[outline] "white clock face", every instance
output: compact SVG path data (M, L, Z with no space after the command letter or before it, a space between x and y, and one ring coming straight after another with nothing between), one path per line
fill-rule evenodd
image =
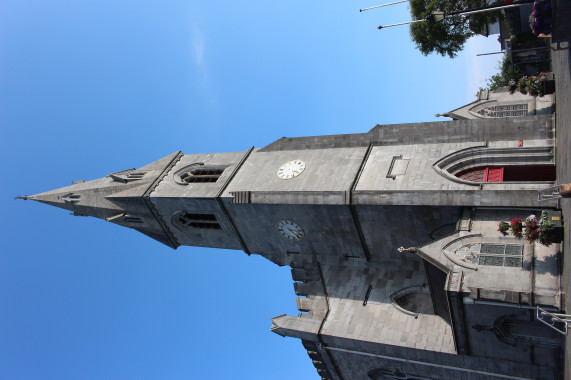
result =
M279 221L276 226L277 229L281 236L287 239L292 240L299 240L303 239L304 235L304 231L300 225L290 220L285 219Z
M293 160L284 164L278 169L277 174L278 178L286 180L294 178L300 175L304 171L306 166L305 162L298 160Z

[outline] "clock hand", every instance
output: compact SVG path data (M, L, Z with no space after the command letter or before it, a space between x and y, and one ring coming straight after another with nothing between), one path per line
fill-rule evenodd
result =
M289 228L287 228L287 231L292 235L299 240L300 239L299 232L291 229Z

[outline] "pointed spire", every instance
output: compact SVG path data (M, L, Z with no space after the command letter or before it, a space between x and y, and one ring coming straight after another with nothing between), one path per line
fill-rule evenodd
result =
M157 240L175 249L179 245L176 240L164 226L150 207L145 197L147 192L165 172L169 168L182 156L182 152L176 152L168 156L138 169L130 169L113 173L105 177L88 181L77 181L69 186L29 196L25 195L16 197L16 199L32 200L71 211L74 216L90 216L105 220L112 223L132 228Z
M92 216L103 219L116 215L123 211L120 207L111 202L106 199L105 195L115 192L111 190L119 191L119 188L115 189L110 189L111 180L107 178L103 178L74 184L73 185L38 194L28 196L25 198L67 210L71 211L76 214Z

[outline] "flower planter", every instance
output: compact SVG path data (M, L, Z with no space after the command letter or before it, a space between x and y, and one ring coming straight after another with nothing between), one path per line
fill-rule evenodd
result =
M553 80L546 80L544 83L544 89L543 93L546 94L554 94L555 92L555 81Z
M519 239L524 238L530 243L538 243L547 246L562 241L563 235L563 230L561 220L561 212L553 210L543 210L539 216L535 212L523 220L517 217L513 218L509 223L503 219L498 225L498 231L505 236L509 234Z
M552 232L554 236L553 241L555 243L559 243L563 241L564 234L564 230L562 220L562 212L558 210L547 210L547 219L553 224L553 228ZM569 185L570 189L571 189L571 183Z
M536 76L525 76L519 79L517 83L513 80L509 81L508 87L511 95L516 89L523 94L528 94L534 97L541 97L547 94L553 94L555 91L555 82L553 74L542 73Z

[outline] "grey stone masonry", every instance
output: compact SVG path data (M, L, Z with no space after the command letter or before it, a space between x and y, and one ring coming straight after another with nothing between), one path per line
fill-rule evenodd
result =
M422 378L427 379L556 379L561 377L562 336L533 318L537 305L557 313L563 308L560 241L548 247L498 233L498 223L516 217L539 216L544 207L556 216L555 208L537 203L537 189L554 185L556 163L552 115L374 126L368 133L317 137L283 138L263 148L234 153L184 154L178 152L137 170L133 169L27 198L138 230L174 248L189 245L243 250L249 254L259 254L279 265L291 265L298 316L281 315L272 319L272 331L285 337L300 338L319 375L324 379Z
M435 144L461 142L490 141L510 141L544 139L554 139L554 132L551 115L538 115L514 119L510 118L493 119L463 120L401 124L377 125L367 133L291 138L284 137L261 149L260 152L265 152L285 150L299 150L366 146L370 144L381 145Z

